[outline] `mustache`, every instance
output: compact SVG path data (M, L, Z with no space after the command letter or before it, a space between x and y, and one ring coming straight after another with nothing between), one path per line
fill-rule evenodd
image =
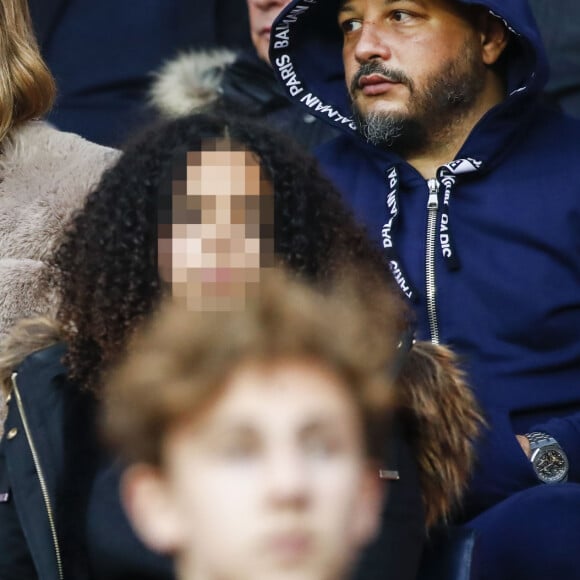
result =
M410 91L412 92L414 88L414 84L411 78L400 70L385 66L377 61L369 61L371 62L364 63L355 74L351 81L349 89L351 95L354 95L359 89L359 83L362 77L374 74L379 74L383 76L390 82L403 84L409 87Z

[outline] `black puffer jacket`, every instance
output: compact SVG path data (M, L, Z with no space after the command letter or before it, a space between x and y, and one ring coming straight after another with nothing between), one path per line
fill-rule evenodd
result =
M13 375L4 435L0 445L0 546L0 568L2 580L26 580L36 578L43 580L61 580L66 577L81 580L88 578L85 535L79 525L84 524L89 492L100 459L95 444L95 401L91 395L72 388L67 381L60 360L64 352L63 345L55 345L28 356Z

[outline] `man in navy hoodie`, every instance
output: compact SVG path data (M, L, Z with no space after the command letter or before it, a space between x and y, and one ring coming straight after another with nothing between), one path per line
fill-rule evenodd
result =
M277 19L272 30L270 60L289 95L312 113L343 129L344 134L320 150L321 163L381 248L402 291L415 306L419 337L450 345L461 354L472 385L488 418L488 429L478 444L479 460L458 521L478 530L481 577L491 579L580 578L580 360L580 123L541 104L539 97L548 77L544 48L526 0L294 0Z

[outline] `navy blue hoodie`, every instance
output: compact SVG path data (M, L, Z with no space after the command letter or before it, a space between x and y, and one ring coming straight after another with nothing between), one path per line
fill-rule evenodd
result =
M271 37L271 62L290 96L312 113L341 128L345 134L321 149L319 160L373 238L384 248L385 256L402 290L415 305L419 338L448 344L461 354L471 382L486 413L490 427L479 443L479 460L465 505L468 518L518 491L539 483L514 434L537 430L552 434L564 448L570 460L569 480L580 481L580 123L540 105L538 97L548 77L548 67L537 27L525 0L457 0L467 4L483 4L506 24L511 33L506 72L507 98L482 116L454 160L437 170L437 181L429 183L412 167L393 152L367 144L353 125L342 63L342 35L337 26L338 0L294 0L277 19Z

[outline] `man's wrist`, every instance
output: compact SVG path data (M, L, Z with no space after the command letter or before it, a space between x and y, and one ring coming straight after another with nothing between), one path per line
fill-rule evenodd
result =
M516 438L522 449L527 458L530 459L531 457L531 452L530 443L528 439L525 435L521 435L517 434Z
M535 472L539 480L546 484L565 482L567 479L569 467L568 459L566 454L555 438L546 433L536 431L525 434L525 438L528 440L530 452L529 457Z

